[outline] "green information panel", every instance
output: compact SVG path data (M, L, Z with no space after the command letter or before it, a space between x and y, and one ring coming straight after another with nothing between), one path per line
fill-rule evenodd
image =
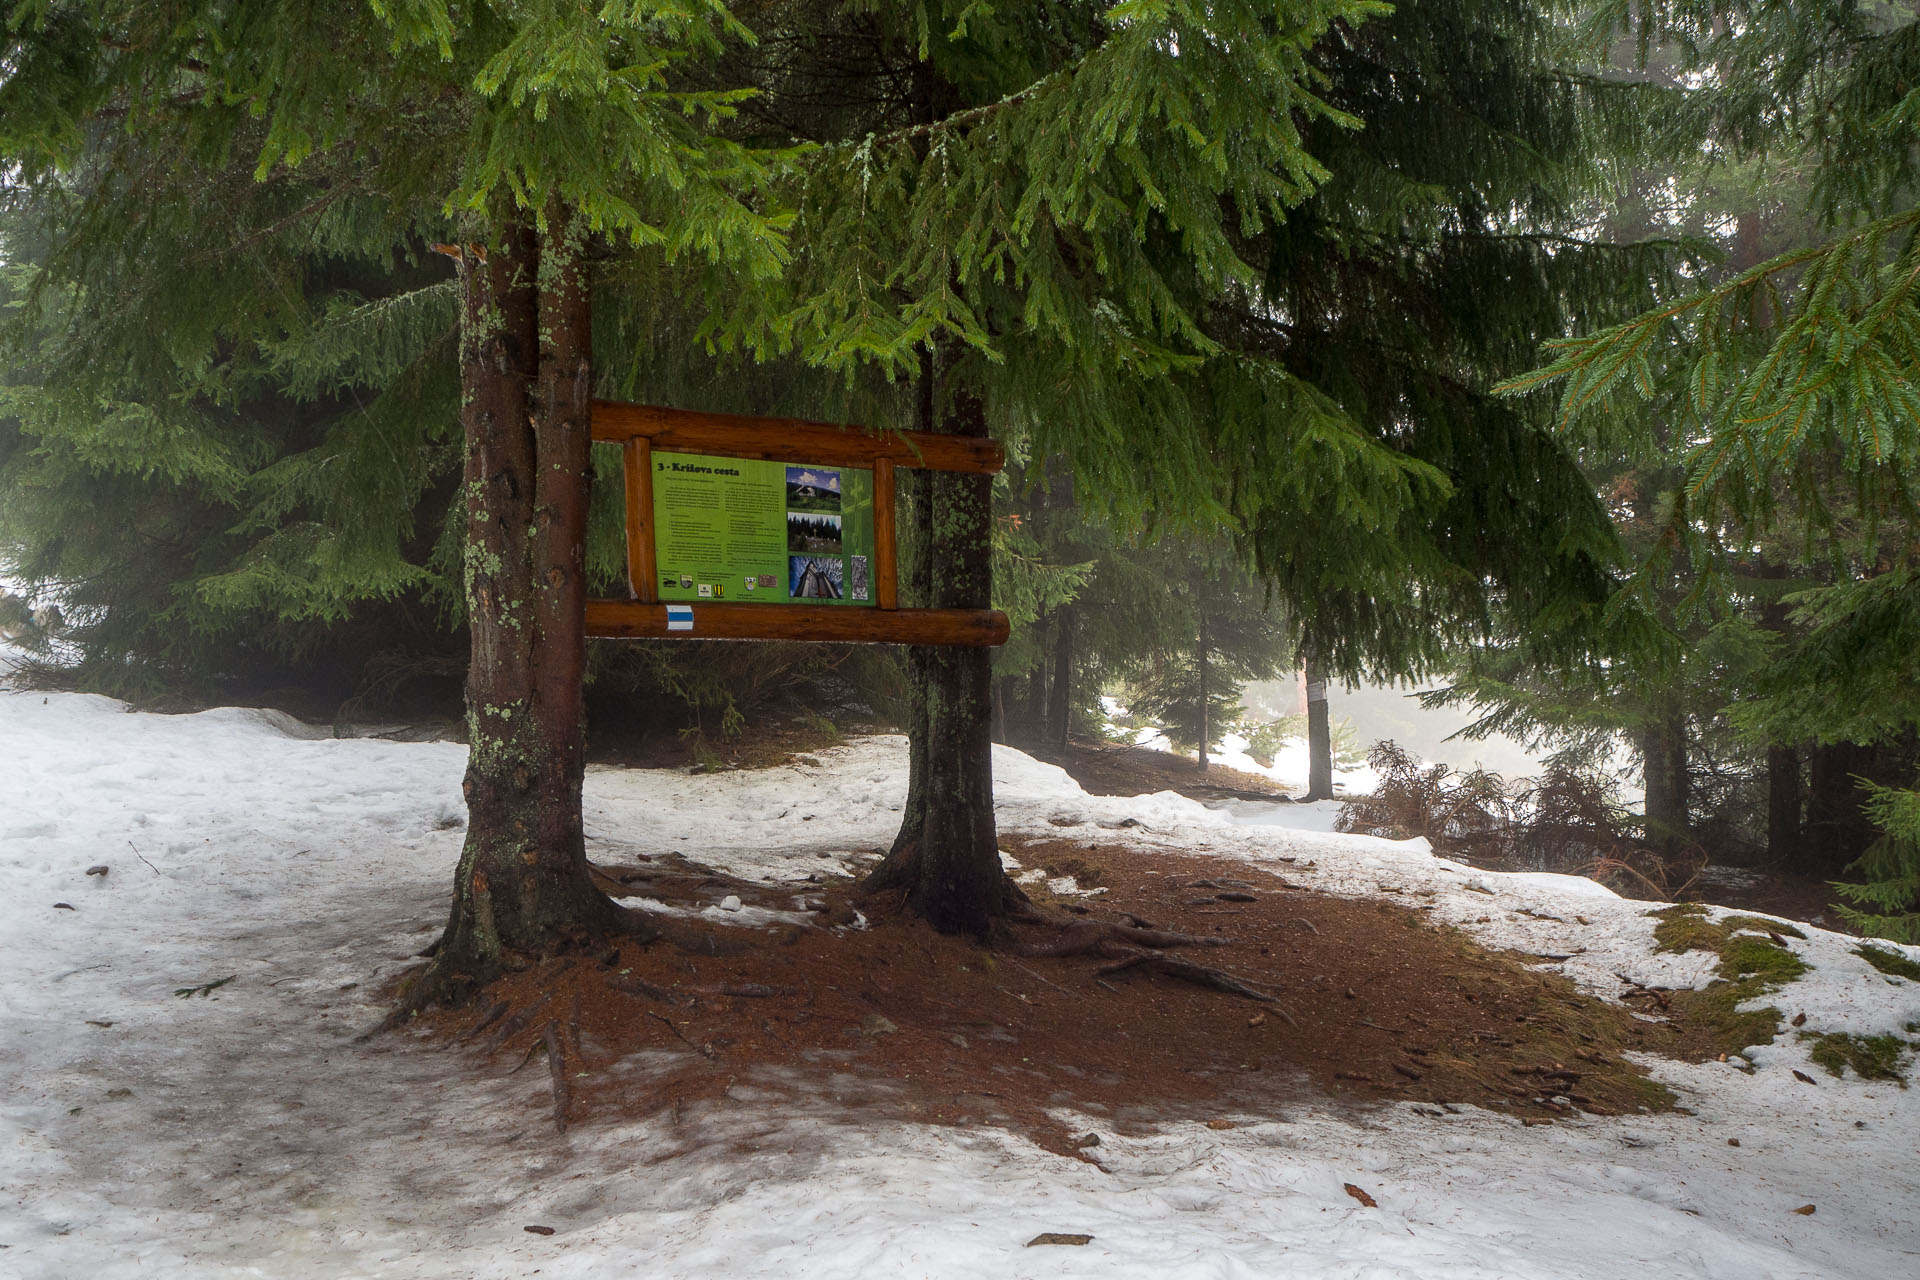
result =
M653 511L660 600L668 602L784 603L874 605L872 472L864 468L828 467L702 455L653 453Z

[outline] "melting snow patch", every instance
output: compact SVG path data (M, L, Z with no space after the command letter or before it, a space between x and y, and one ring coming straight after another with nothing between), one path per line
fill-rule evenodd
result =
M0 693L0 757L10 762L0 862L10 901L0 916L0 1274L17 1280L372 1276L401 1280L529 1275L1054 1276L1195 1280L1208 1276L1420 1277L1424 1280L1642 1280L1646 1275L1870 1280L1911 1273L1920 1250L1919 1091L1823 1074L1792 1037L1750 1051L1751 1076L1727 1063L1651 1063L1697 1114L1592 1118L1540 1129L1469 1108L1388 1107L1362 1112L1306 1101L1284 1119L1217 1131L1186 1119L1122 1134L1081 1115L1072 1131L1100 1130L1099 1167L1050 1155L997 1130L882 1124L850 1130L831 1097L777 1105L748 1091L645 1121L585 1125L559 1140L545 1123L544 1078L469 1074L399 1038L356 1048L351 1037L382 1014L375 993L438 928L458 853L462 747L323 737L254 712L151 717L98 697ZM1001 828L1056 839L1068 814L1109 842L1233 859L1322 892L1417 902L1489 944L1568 957L1559 967L1590 991L1617 994L1621 976L1674 987L1708 980L1711 957L1654 954L1648 908L1567 876L1498 876L1437 858L1425 846L1239 819L1178 796L1088 797L1059 770L999 748ZM825 871L853 873L891 842L905 790L904 740L882 736L821 753L822 767L706 776L596 769L588 777L588 831L624 857L679 854L741 879L791 887ZM1886 977L1855 955L1857 940L1811 928L1791 946L1812 971L1768 999L1819 1029L1878 1035L1920 1019L1920 985ZM703 909L733 925L807 918L726 901ZM1046 1232L1092 1239L1078 1248L1027 1249ZM660 1074L672 1063L658 1055L614 1070ZM202 999L173 996L233 976Z

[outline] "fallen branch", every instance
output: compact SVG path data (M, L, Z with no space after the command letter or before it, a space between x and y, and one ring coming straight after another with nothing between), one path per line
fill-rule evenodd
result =
M1048 979L1031 968L1015 961L1014 966L1041 982L1065 994L1072 995L1063 986Z
M700 1048L685 1037L669 1018L649 1010L645 1010L646 1015L658 1021L667 1028L674 1037L678 1039L690 1049L696 1049Z

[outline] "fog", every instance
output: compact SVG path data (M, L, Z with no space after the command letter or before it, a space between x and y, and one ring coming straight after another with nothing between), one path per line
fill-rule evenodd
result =
M1350 691L1334 683L1328 693L1330 719L1337 725L1344 720L1353 723L1357 748L1363 752L1377 741L1388 738L1425 760L1445 764L1457 771L1480 767L1511 777L1534 775L1545 752L1533 752L1506 735L1495 735L1483 740L1449 738L1476 719L1467 709L1426 709L1412 696L1427 685L1363 685ZM1251 718L1268 719L1303 711L1298 680L1248 683L1241 698Z

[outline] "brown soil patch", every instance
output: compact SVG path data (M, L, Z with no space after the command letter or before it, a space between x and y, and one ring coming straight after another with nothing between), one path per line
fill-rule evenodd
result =
M1047 1112L1054 1107L1101 1114L1123 1129L1185 1117L1222 1126L1280 1114L1309 1091L1359 1102L1468 1103L1543 1122L1581 1110L1597 1114L1671 1109L1674 1098L1621 1055L1624 1050L1696 1051L1690 1036L1577 993L1565 979L1481 947L1397 904L1324 896L1227 860L1067 841L1003 839L1026 867L1050 867L1106 888L1099 897L1055 899L1040 885L1029 891L1063 922L1139 919L1159 928L1232 940L1174 954L1223 971L1278 1000L1270 1005L1139 970L1099 976L1108 959L1026 957L1016 947L1060 938L1060 927L1020 926L994 951L933 933L854 897L847 879L774 889L734 882L673 858L607 870L607 888L696 908L732 896L776 910L806 909L811 922L748 930L680 919L675 941L625 945L604 957L558 962L503 979L489 994L502 1010L481 1024L474 1009L430 1014L429 1026L494 1069L518 1069L557 1049L565 1083L557 1107L566 1117L648 1114L715 1097L831 1097L849 1110L946 1124L993 1123L1024 1133L1048 1149L1098 1160Z

